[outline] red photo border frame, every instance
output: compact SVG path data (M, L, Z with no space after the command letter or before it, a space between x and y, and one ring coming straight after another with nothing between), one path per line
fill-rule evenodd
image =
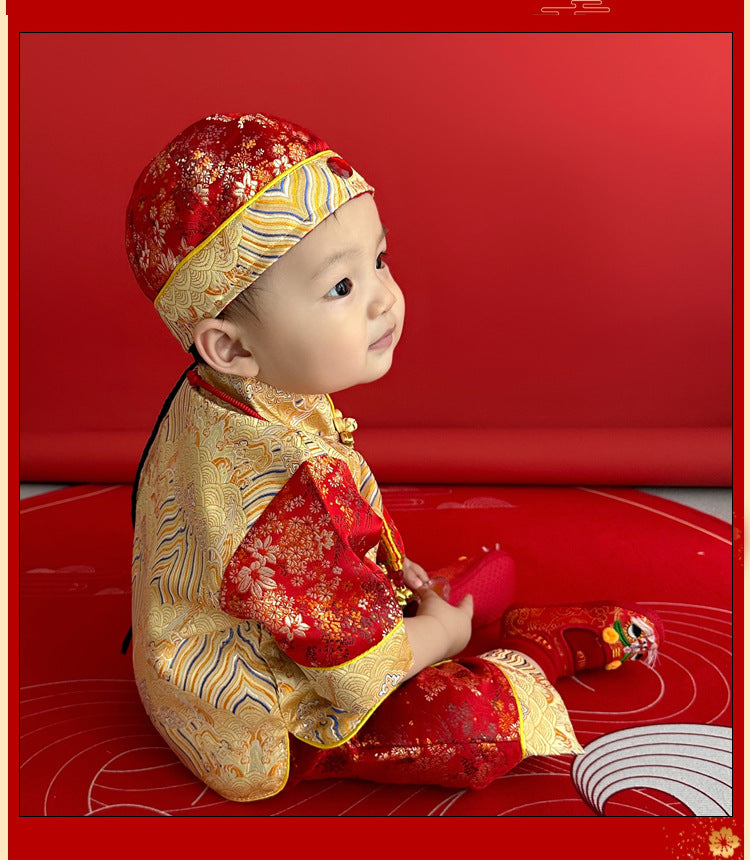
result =
M18 300L18 210L19 34L26 32L185 32L217 32L216 20L207 20L207 6L192 0L157 4L141 2L94 11L61 4L7 0L8 46L8 179L9 213L8 248L9 361L8 480L9 662L7 844L9 857L44 858L58 851L72 851L79 857L126 857L136 851L186 853L192 857L224 850L281 853L305 851L314 839L314 851L346 850L372 858L401 845L403 851L448 856L468 839L485 851L537 857L586 858L614 852L636 852L648 858L713 858L709 841L712 833L728 827L741 840L732 860L744 857L744 718L743 590L744 494L744 348L743 335L744 197L744 26L742 2L700 3L695 0L591 0L590 5L607 6L609 13L574 15L574 2L544 3L539 0L515 0L476 19L460 17L454 5L442 8L362 7L353 4L309 5L303 9L284 8L284 14L270 6L227 9L223 18L248 24L236 29L276 33L280 20L294 22L294 32L373 32L373 18L384 32L478 32L530 32L730 32L733 36L733 169L734 191L733 246L733 342L734 408L733 475L736 512L733 561L736 646L733 670L735 697L735 818L502 818L445 819L431 824L411 819L343 818L334 823L304 818L286 818L281 822L252 818L249 832L222 848L226 835L196 819L185 819L179 827L144 818L111 818L91 826L76 818L20 818L17 813L17 658L18 620L17 613L18 527L17 512ZM558 15L541 14L541 7L555 5L561 9Z

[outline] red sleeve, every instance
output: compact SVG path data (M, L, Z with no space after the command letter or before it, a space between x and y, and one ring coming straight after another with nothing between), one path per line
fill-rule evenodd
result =
M366 554L380 543L384 523L359 494L345 462L321 455L302 464L248 532L225 570L220 596L222 609L237 617L260 622L274 636L282 650L300 666L329 667L351 661L379 643L403 618L388 577Z

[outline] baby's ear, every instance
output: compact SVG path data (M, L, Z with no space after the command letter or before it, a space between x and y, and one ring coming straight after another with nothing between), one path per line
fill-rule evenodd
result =
M255 377L259 371L259 366L250 350L243 344L240 331L236 324L230 320L209 318L199 321L193 328L193 339L198 352L207 365L219 372L245 377Z

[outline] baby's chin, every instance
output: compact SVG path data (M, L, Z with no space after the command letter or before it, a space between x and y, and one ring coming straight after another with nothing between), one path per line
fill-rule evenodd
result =
M386 375L390 369L391 364L390 360L387 365L382 368L362 376L357 379L350 382L341 382L336 385L327 389L325 393L332 394L351 389L377 381Z
M374 362L371 358L358 369L346 374L331 376L324 373L318 374L307 380L305 390L295 390L300 394L316 394L320 393L333 394L373 382L385 376L390 370L393 363L395 343L388 350L380 353Z
M371 373L367 379L363 380L363 382L358 384L365 384L376 381L387 375L391 368L393 363L393 352L383 361L383 365L379 368Z

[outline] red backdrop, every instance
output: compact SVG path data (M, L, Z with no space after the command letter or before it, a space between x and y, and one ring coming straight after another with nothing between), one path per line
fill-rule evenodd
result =
M269 34L26 33L20 35L20 302L21 478L28 480L129 480L163 399L187 360L134 283L123 249L124 210L138 172L159 148L191 121L213 112L264 110L294 119L323 136L375 185L394 271L407 296L407 326L392 372L378 383L338 395L337 404L360 420L360 446L383 480L454 480L730 484L732 185L731 33Z

